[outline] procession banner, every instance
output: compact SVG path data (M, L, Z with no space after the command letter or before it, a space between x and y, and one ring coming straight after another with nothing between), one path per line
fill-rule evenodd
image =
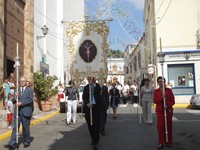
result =
M67 36L69 40L68 48L70 55L70 66L69 70L71 78L76 84L77 85L79 85L83 79L89 75L91 75L95 76L99 83L102 84L106 80L107 76L108 69L107 68L107 53L108 47L107 38L109 31L109 29L105 22L106 21L83 21L79 22L70 22L67 31Z

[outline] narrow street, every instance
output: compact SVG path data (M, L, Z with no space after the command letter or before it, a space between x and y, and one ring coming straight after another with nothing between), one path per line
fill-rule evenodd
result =
M108 115L108 119L106 129L106 136L101 136L100 142L98 146L98 150L153 150L157 149L157 140L156 123L155 112L154 115L154 125L149 125L143 124L140 126L138 122L138 117L136 108L131 104L126 105L128 106L120 106L118 110L118 116L117 120L112 120L112 115ZM89 144L91 139L90 139L87 127L84 118L81 119L80 114L78 114L78 120L76 125L71 124L67 126L65 123L65 114L60 114L48 120L37 125L31 127L32 142L30 147L25 149L32 150L67 150L92 150L92 148ZM200 121L200 110L191 110L180 108L175 108L175 112L173 120L174 139L173 142L174 143L172 148L165 148L163 149L182 150L198 150L200 146L200 134L199 136L200 131L199 127ZM0 142L0 150L4 150L3 145L7 143L8 139ZM19 150L23 150L23 144L20 144Z

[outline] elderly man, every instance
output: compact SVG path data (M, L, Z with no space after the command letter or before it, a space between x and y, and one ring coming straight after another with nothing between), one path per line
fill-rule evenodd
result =
M22 123L23 135L23 143L24 147L29 147L30 145L31 140L30 137L30 130L29 125L30 127L30 121L32 116L33 110L33 89L30 88L26 86L27 79L26 78L22 76L20 79L20 87L19 92L17 92L16 91L15 96L19 96L19 101L16 103L15 101L14 119L14 129L13 127L11 138L7 145L4 146L5 148L14 149L17 147L16 138L16 115L17 117L16 111L16 107L20 108L19 109L18 116L19 114L19 124L20 122Z
M91 76L89 76L88 78L87 76L88 83L89 84L85 86L83 93L84 108L85 112L85 118L88 125L89 132L92 139L91 144L92 146L93 144L93 149L95 150L97 149L97 145L99 141L100 137L99 136L100 124L100 120L101 102L101 96L100 98L101 89L100 85L97 83L96 82L95 78ZM92 115L92 122L91 124L91 120L90 115ZM89 110L92 109L92 111ZM92 113L92 114L90 113L91 111Z

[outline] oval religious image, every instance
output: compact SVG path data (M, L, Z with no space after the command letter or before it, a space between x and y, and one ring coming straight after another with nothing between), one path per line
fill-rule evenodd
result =
M93 61L97 54L97 49L94 43L90 40L85 40L81 45L79 49L79 54L82 59L87 63L89 63Z

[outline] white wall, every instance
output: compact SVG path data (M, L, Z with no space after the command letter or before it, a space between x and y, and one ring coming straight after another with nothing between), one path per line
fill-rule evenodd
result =
M63 84L64 80L64 71L68 72L69 70L68 66L69 64L69 54L67 49L66 46L68 44L68 40L66 37L66 27L67 27L66 23L62 24L61 25L61 20L67 20L65 21L74 20L83 20L84 14L84 0L56 0L58 1L52 0L35 0L34 18L36 26L35 25L34 32L35 36L34 41L34 72L39 71L40 69L40 62L42 59L42 54L40 48L41 48L46 55L45 63L49 64L49 74L52 75L56 75ZM45 38L42 38L38 40L35 38L38 36L43 36L41 29L37 26L43 27L41 26L45 25L49 28L49 32ZM67 74L67 79L71 79L70 78ZM38 47L37 40L39 44L39 46Z
M64 71L68 72L67 73L67 82L66 80L67 84L71 77L70 78L69 69L70 59L68 49L67 50L68 39L66 35L66 31L68 27L69 21L83 21L84 19L84 11L85 13L84 6L84 0L63 0L63 18L64 24L63 22L64 28L63 26L64 40L63 48L64 50L64 60L63 58Z
M196 37L195 35L198 28L198 19L197 15L198 9L200 6L198 6L198 0L172 0L172 2L163 18L163 20L162 17L170 1L171 0L165 0L161 8L157 14L155 18L156 23L158 23L157 27L156 25L157 41L157 47L159 47L159 40L160 36L162 38L162 42L163 48L174 47L172 48L179 47L186 47L189 49L194 49L196 46ZM157 12L158 8L159 7L162 0L155 0L155 12Z

